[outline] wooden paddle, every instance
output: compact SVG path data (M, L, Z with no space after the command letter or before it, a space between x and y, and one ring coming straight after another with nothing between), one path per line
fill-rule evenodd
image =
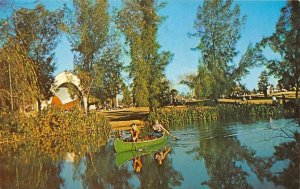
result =
M173 135L167 130L164 128L162 129L166 132L165 133L171 136L176 140L180 140L180 138L176 137L178 136Z

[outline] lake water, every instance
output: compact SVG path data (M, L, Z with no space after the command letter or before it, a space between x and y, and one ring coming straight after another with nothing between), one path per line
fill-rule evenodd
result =
M292 133L299 130L298 122L292 119L281 119L262 122L244 124L224 121L218 122L178 125L171 133L177 136L181 140L175 140L170 137L167 144L151 152L142 148L138 154L131 154L139 158L142 165L138 173L133 167L133 160L125 161L125 155L116 154L113 149L113 139L110 139L106 145L99 147L92 142L81 145L81 140L68 141L68 145L61 145L65 143L59 140L53 141L48 145L35 145L28 144L4 146L0 146L0 189L13 188L94 188L183 188L191 189L196 188L260 188L264 189L271 188L299 188L299 178L300 139ZM161 165L155 160L156 152L166 152L170 149ZM35 146L43 146L42 149Z

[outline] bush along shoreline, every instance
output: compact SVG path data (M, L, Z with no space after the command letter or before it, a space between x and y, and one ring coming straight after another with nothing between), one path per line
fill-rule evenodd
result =
M107 140L110 136L111 131L111 127L109 121L102 115L96 114L96 112L85 113L83 109L73 109L66 111L62 108L58 107L51 107L42 111L40 114L32 116L27 116L23 114L11 114L0 120L0 144L5 143L21 141L33 139L38 138L56 137L60 137L68 135L81 134L87 134L96 133L104 139L102 140Z
M242 104L238 105L228 104L223 104L212 107L208 106L190 106L182 108L175 108L177 107L169 108L164 108L158 109L154 112L150 112L148 116L148 122L152 123L157 120L166 125L172 125L180 123L202 122L226 119L227 120L229 119L234 121L247 120L251 121L258 120L267 120L271 118L274 119L284 117L292 117L295 113L295 109L287 109L280 105L272 105L250 104Z

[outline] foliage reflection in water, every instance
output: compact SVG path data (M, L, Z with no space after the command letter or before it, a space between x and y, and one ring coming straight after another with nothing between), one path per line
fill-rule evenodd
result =
M59 138L48 143L47 141L31 142L19 145L0 146L1 153L0 178L0 188L299 188L299 158L300 144L298 123L290 119L281 119L262 122L243 124L239 123L215 122L174 126L172 133L182 139L176 141L170 138L167 145L149 153L141 153L131 157L120 166L116 165L117 154L113 150L112 139L107 142L97 140L99 136L74 136L67 139ZM166 152L165 159L161 165L154 159L159 151ZM133 162L139 157L142 165L139 171L134 170Z

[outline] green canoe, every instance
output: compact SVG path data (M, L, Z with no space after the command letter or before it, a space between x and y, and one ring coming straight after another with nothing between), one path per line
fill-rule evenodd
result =
M118 154L119 152L134 151L140 151L147 147L157 145L165 141L167 141L168 136L165 134L164 133L162 137L151 140L142 141L134 142L125 142L117 138L114 141L114 146L115 150Z
M149 146L146 148L142 150L138 151L128 151L124 152L116 153L115 160L115 164L116 162L117 167L121 167L124 163L138 156L141 156L155 152L164 147L167 143L167 141L166 140L161 143L157 145Z

